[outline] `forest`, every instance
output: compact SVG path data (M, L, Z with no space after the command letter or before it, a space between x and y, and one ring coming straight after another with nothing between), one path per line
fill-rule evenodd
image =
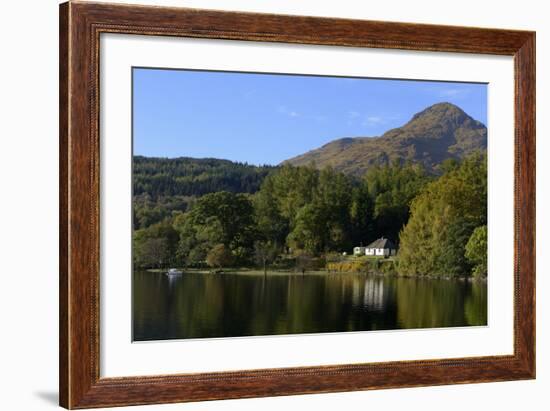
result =
M234 193L254 193L258 190L263 180L273 168L272 166L256 166L224 160L207 158L203 159L188 158L184 157L172 159L134 156L133 161L133 200L134 208L133 223L135 229L144 228L170 217L174 211L186 211L194 199L205 194L221 191L226 191Z
M480 151L460 160L449 159L440 164L437 174L425 169L422 164L396 161L371 168L361 177L345 174L328 167L318 170L313 166L255 166L214 159L157 159L142 157L134 157L133 237L134 265L139 268L190 267L198 268L251 267L278 269L301 266L324 268L324 263L342 258L344 252L350 254L353 247L361 244L366 245L383 235L398 244L398 253L394 261L396 274L411 276L485 276L487 271L487 156Z

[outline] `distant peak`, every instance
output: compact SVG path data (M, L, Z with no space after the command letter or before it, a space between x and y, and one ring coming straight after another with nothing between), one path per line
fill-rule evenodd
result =
M458 116L469 117L460 107L448 102L441 102L428 107L425 109L419 112L412 117L412 120L423 117L427 115L452 116Z
M453 128L465 126L469 128L477 128L484 127L481 123L471 117L459 107L451 103L445 102L441 102L428 107L413 116L409 122L403 126L403 129L420 129L431 128L436 125Z

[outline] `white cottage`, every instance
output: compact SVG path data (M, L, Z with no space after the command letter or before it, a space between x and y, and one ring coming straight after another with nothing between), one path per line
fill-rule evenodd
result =
M392 256L396 254L396 247L392 241L383 237L378 239L370 244L365 248L365 255L370 256L378 256L387 257Z

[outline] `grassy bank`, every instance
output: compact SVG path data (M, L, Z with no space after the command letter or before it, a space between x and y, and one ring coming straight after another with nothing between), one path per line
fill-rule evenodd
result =
M219 270L199 269L181 269L184 275L188 273L193 274L218 275L240 275L261 276L265 275L263 269L249 268L226 268L220 271ZM306 271L302 274L302 272L298 270L286 270L268 269L266 274L271 276L276 275L285 276L292 275L326 275L328 270L316 270ZM148 269L145 271L152 273L166 273L167 269Z
M374 274L393 275L397 275L397 263L396 259L392 257L390 258L362 257L352 258L343 261L329 262L327 264L327 270L330 272L344 272L363 273Z
M394 257L387 258L365 257L351 257L341 261L326 262L326 268L316 268L302 272L300 268L282 268L272 267L267 269L267 275L272 276L288 276L346 274L360 274L384 276L397 276L405 278L420 278L427 279L475 281L486 281L486 276L480 277L475 277L466 275L462 276L447 276L443 275L439 276L423 275L403 275L398 272L398 260ZM221 269L195 268L180 268L184 274L188 273L210 275L238 275L261 276L265 275L263 269L259 268L239 267L230 267ZM164 273L168 270L166 269L147 269L146 272L157 273Z

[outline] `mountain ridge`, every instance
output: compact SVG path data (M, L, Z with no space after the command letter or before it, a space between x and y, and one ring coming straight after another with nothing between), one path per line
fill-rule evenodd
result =
M308 152L284 161L282 164L290 164L296 166L313 165L320 169L328 166L350 175L361 176L371 167L386 164L393 161L421 163L430 171L437 172L440 163L449 158L460 159L476 151L485 151L487 146L487 127L467 114L459 107L449 102L443 102L432 105L417 113L403 126L391 129L380 136L368 137L346 137L334 140Z

